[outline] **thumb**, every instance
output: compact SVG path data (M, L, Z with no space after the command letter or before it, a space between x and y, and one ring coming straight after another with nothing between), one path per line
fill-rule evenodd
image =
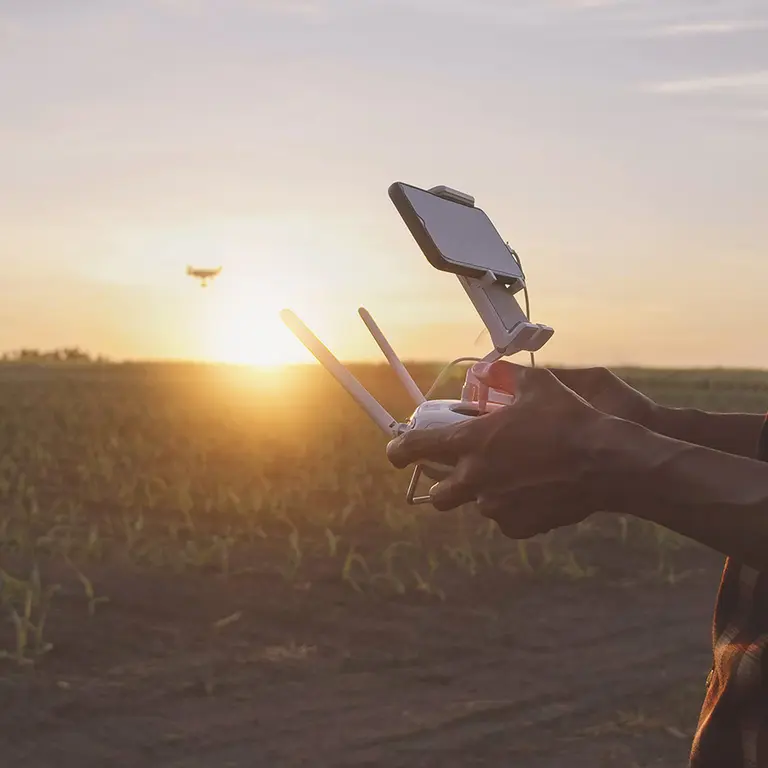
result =
M490 388L510 394L515 394L518 388L521 366L512 363L508 361L499 360L491 363L485 362L479 362L472 366L471 370L472 374L476 376L478 380Z
M602 390L606 389L614 376L605 368L549 368L553 375L567 387L585 399L589 401Z
M547 369L527 367L504 360L499 360L492 363L481 362L472 366L471 371L481 382L490 388L520 397L528 389L535 386L537 390L557 382L554 377Z

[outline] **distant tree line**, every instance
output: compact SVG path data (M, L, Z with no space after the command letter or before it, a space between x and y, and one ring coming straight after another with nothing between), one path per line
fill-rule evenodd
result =
M101 363L108 362L106 358L100 355L94 357L78 347L66 347L47 351L26 348L4 353L0 357L0 361L18 363L53 363L57 362L76 363Z

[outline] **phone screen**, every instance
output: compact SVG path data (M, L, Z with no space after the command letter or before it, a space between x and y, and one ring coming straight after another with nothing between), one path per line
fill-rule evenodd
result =
M390 188L390 195L395 205L430 262L439 269L477 276L490 270L500 278L515 282L523 278L520 268L493 224L484 211L445 199L420 188L396 182Z

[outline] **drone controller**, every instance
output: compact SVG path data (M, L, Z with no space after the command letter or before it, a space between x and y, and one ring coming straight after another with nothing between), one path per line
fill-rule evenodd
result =
M454 272L476 308L491 336L495 349L481 360L491 362L521 351L537 352L554 333L553 328L532 322L517 303L514 293L525 288L523 273L513 251L502 240L485 214L474 206L474 197L443 186L425 190L397 183L390 187L390 196L429 261L439 270ZM414 403L416 408L405 422L395 420L293 312L285 308L280 314L282 321L315 357L351 395L379 428L391 439L411 430L445 427L475 418L512 404L514 396L485 386L468 368L460 400L430 400L425 397L367 310L360 308L359 314ZM431 503L430 495L417 496L417 485L422 474L433 480L442 480L452 471L452 467L425 461L415 467L406 495L408 504Z

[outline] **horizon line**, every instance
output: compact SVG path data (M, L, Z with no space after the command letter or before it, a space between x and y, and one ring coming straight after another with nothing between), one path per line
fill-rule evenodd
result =
M269 364L264 364L220 361L189 358L137 358L115 359L93 357L93 359L74 361L45 359L33 360L0 360L0 367L33 367L68 368L150 366L189 366L215 368L229 368L277 371L283 369L309 367L323 368L322 364L314 360ZM741 366L713 365L669 366L633 363L625 363L610 365L584 363L576 365L548 361L538 363L538 367L562 369L599 368L648 371L710 372L717 371L763 373L768 374L768 368ZM390 368L388 361L370 360L339 360L343 365L355 367L365 366L370 367ZM402 361L405 366L447 366L446 360L414 359Z

